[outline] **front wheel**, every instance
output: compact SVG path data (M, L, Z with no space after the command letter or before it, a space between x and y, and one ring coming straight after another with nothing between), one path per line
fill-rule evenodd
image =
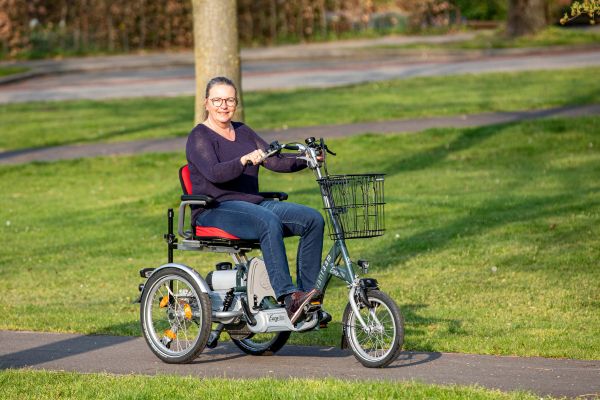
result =
M401 351L404 337L404 325L402 316L396 303L386 294L378 290L372 290L367 293L368 301L368 306L359 305L359 314L367 326L363 327L353 311L350 303L346 307L343 318L345 338L357 359L366 367L374 368L387 366L397 358Z
M211 310L210 299L207 294L202 292L195 281L185 272L175 268L166 268L152 275L145 284L140 306L140 314L143 335L152 351L163 361L169 363L183 363L190 362L196 358L205 347L211 330Z

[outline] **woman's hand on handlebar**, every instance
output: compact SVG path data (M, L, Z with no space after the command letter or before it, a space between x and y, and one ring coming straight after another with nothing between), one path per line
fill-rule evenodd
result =
M245 155L240 158L240 162L244 165L257 165L261 163L264 159L266 155L264 151L260 149L258 149L254 151Z

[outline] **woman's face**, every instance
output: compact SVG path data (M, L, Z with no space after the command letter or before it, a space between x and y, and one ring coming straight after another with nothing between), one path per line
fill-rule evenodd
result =
M237 102L236 93L234 87L224 84L219 84L214 86L210 89L208 98L205 101L205 106L208 112L208 117L216 122L227 123L231 121L236 110Z

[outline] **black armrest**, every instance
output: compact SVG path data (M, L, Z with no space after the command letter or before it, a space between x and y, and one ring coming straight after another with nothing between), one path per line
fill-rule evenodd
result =
M185 220L185 209L189 206L192 210L194 206L198 206L204 208L216 202L215 199L210 196L204 195L181 195L181 202L179 207L178 224L178 234L182 237L186 239L191 239L193 236L191 232L184 230Z
M281 201L287 200L288 198L288 194L284 192L259 192L259 196L260 195L266 199L275 199Z
M181 201L202 201L206 202L206 206L207 205L211 204L216 201L211 196L203 195L182 195L181 197Z

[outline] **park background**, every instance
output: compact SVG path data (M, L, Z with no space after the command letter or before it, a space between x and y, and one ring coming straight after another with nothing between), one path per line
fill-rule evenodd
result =
M329 167L337 173L386 172L387 234L383 238L349 242L352 254L371 260L372 274L399 304L406 319L406 350L566 358L596 360L600 357L599 233L600 191L599 116L595 114L568 118L547 118L469 128L435 128L414 134L365 132L361 135L331 140L331 146L338 154ZM164 234L166 207L176 207L180 190L175 171L186 161L182 152L99 157L0 166L0 219L3 242L0 258L2 329L140 336L137 305L138 268L163 264L165 255ZM442 54L458 50L465 56L482 50L548 52L577 48L583 51L598 51L600 35L585 19L581 27L559 27L558 22L571 2L533 1L533 19L544 20L534 32L511 32L508 1L307 1L238 1L239 39L244 48L406 34L422 37L470 32L469 38L447 44L415 43L403 46L361 48L368 54L382 52ZM599 67L460 75L370 82L332 88L255 91L244 92L245 121L256 130L278 130L285 141L286 128L499 112L538 110L599 104ZM189 50L193 44L191 2L31 1L0 0L0 71L7 77L28 72L25 60ZM6 153L36 148L185 136L194 124L194 97L168 97L0 104L0 149ZM41 396L53 397L57 390L76 398L90 396L85 387L109 386L125 397L136 392L136 377L122 378L6 371L0 373L0 385L15 395L30 393L35 384L42 386ZM321 208L316 187L310 174L287 176L264 173L261 188L287 191L293 201ZM326 304L337 322L319 333L293 336L294 344L335 346L339 344L345 287L332 285ZM382 396L451 396L499 397L504 395L479 389L381 385ZM202 388L182 379L177 383L196 393L226 393L235 390L235 383L217 381ZM205 274L223 257L206 254L177 257ZM324 388L317 386L306 394L343 393L347 384L333 380ZM167 394L154 387L146 396ZM287 249L294 249L298 242L289 240Z
M544 26L557 24L560 18L569 10L571 0L514 0L510 8L507 0L346 0L306 0L296 1L274 0L238 0L237 7L239 38L243 46L256 46L319 41L390 34L424 34L470 28L494 28L505 24L510 10L509 33L514 36L535 32ZM2 0L0 6L0 57L39 58L58 56L119 53L123 52L190 49L193 45L192 1L172 0L135 0L124 2L109 0L59 0L55 1L37 0L28 1ZM573 22L581 24L590 23L586 14Z

